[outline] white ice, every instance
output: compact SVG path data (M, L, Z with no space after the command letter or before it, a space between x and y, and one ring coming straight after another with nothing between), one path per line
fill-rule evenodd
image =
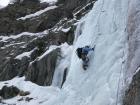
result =
M83 23L82 27L78 27L83 29L77 29L77 31L79 30L82 32L75 32L80 34L77 39L75 43L73 52L72 57L70 69L65 83L62 89L56 98L46 102L42 105L117 105L115 104L120 105L121 103L122 88L123 88L121 84L123 83L123 74L125 70L125 63L126 55L125 55L127 51L126 46L127 40L126 42L127 35L125 31L127 20L128 0L98 0L95 4L95 5L91 11L86 17L82 19ZM85 72L82 68L82 61L76 56L75 52L75 48L84 46L89 44L92 48L95 44L96 46L95 51L90 53L89 56L90 60L88 69Z
M71 54L73 50L73 46L71 46L66 43L63 44L58 47L61 48L61 56L57 61L56 67L53 79L52 83L52 87L53 86L61 88L62 83L63 79L64 70L69 68L71 60ZM68 70L67 71L68 73Z
M28 52L25 52L15 57L15 59L23 60L22 59L23 57L27 57L30 58L30 56L34 51L36 48Z

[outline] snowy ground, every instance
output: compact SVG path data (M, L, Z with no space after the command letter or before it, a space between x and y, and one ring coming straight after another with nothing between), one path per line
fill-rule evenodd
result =
M16 97L8 100L4 100L3 102L7 103L5 104L16 105L14 104L19 105L39 105L54 97L56 97L60 90L59 88L54 87L50 86L52 87L45 87L39 86L33 83L26 81L24 81L25 78L24 77L20 78L17 77L9 81L1 82L0 83L1 84L0 87L1 88L6 84L8 86L12 86L12 85L16 86L20 89L26 91L30 91L31 94L27 96L19 96ZM27 97L34 98L29 102L25 101L25 98ZM17 101L22 98L23 98L23 101Z

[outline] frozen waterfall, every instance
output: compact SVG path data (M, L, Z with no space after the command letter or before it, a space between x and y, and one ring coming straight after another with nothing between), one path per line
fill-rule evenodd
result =
M92 10L79 22L79 26L76 33L77 33L77 40L75 41L71 62L70 69L65 83L62 89L58 95L58 96L54 98L43 104L46 105L120 105L121 103L121 96L120 92L122 91L124 76L124 75L126 64L125 62L127 54L127 36L125 31L126 29L127 18L128 12L129 0L98 0L95 4ZM92 51L89 55L90 61L87 71L82 70L82 61L77 57L75 53L75 49L78 47L85 46L85 45L96 46L94 53Z

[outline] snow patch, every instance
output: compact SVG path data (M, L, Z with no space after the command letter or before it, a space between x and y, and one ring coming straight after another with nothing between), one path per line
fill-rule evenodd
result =
M15 39L19 38L23 36L33 36L42 37L42 35L47 34L48 34L48 31L46 29L45 31L38 33L33 33L27 32L23 32L17 35L4 36L0 36L0 41L6 42L7 40L11 39Z
M3 46L5 47L0 47L2 49L4 49L8 47L19 45L24 44L26 42L21 42L19 43L13 43Z
M62 31L66 33L67 32L72 28L70 27L68 28L64 29L66 28L62 28Z
M24 17L19 18L16 20L24 20L38 16L44 13L45 12L46 12L53 9L57 8L57 6L51 6L49 7L48 7L43 10L41 10L33 14L27 15Z
M23 57L27 57L30 58L30 56L34 51L36 48L28 52L25 52L15 57L15 59L23 60L22 59Z
M54 4L58 1L56 0L40 0L41 3L46 2L50 4Z

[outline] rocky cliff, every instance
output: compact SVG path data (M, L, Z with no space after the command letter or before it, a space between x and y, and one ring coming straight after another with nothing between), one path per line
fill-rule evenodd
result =
M60 47L63 43L67 43L69 46L73 44L74 38L74 34L76 27L75 23L91 9L95 1L93 0L59 0L53 4L45 3L41 3L37 0L26 0L22 1L18 0L14 4L10 4L6 7L0 10L0 66L0 81L9 80L17 76L21 77L25 76L27 80L31 81L40 85L51 85L56 65L58 62L58 58L60 59L62 55L61 47ZM45 55L44 53L48 51L52 45L59 47L51 51ZM43 54L45 56L40 59Z

